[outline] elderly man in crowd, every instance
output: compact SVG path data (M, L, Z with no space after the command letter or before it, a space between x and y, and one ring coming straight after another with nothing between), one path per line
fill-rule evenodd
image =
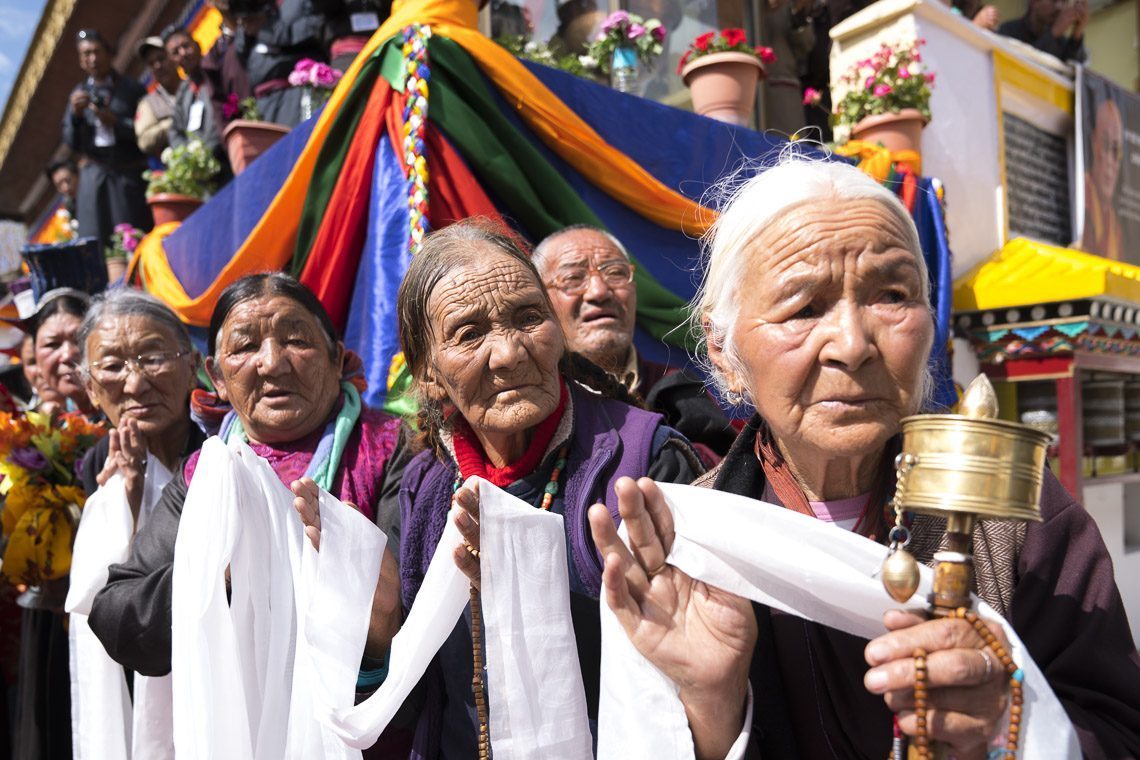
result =
M1003 23L998 29L998 33L1031 45L1064 61L1084 62L1088 58L1083 42L1084 29L1089 19L1088 0L1076 0L1072 4L1061 0L1028 0L1027 11L1023 17Z
M144 39L138 45L138 54L150 72L156 84L155 88L140 100L135 119L135 131L139 147L147 155L158 158L169 143L168 133L172 125L175 106L175 96L182 82L178 69L178 65L167 53L161 38L152 36Z
M551 234L536 247L533 257L549 293L570 350L585 357L614 377L645 402L647 407L664 415L667 422L692 441L707 464L715 463L731 444L735 432L716 403L705 391L701 380L674 367L650 361L639 355L633 343L638 293L633 278L634 267L622 243L608 232L585 225L575 225Z

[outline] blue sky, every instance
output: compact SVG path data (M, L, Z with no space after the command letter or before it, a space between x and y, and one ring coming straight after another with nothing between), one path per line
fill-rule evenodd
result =
M46 2L46 0L0 0L0 112L7 100Z

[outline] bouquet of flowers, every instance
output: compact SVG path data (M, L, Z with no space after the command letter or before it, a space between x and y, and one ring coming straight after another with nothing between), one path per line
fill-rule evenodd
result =
M326 101L342 76L342 72L324 63L306 58L297 62L294 69L288 76L288 81L291 86L305 88L301 106L303 119L309 119L315 110Z
M909 108L917 109L927 121L931 118L929 103L935 75L925 71L919 49L926 41L919 39L912 44L889 45L885 43L869 58L857 62L839 80L840 85L849 88L844 96L835 106L832 118L834 126L850 127L864 118Z
M121 258L131 258L146 233L128 223L120 223L113 228L113 233L110 239L110 245L105 248L104 254L106 259Z
M168 147L163 150L160 158L165 167L165 171L145 171L142 177L149 183L145 194L149 198L161 194L179 194L202 199L213 190L213 180L221 170L221 163L200 139L194 139L176 147Z
M78 234L78 222L65 207L60 206L55 212L50 223L48 238L50 243L67 243L75 240Z
M521 35L510 35L496 38L495 42L519 58L555 68L574 75L588 78L594 76L598 68L598 61L589 55L562 54L552 49L548 43L533 40Z
M0 413L0 494L5 498L0 512L0 528L8 541L0 569L0 576L14 584L37 585L66 576L70 569L73 532L86 496L77 474L77 468L84 455L107 431L101 426L93 424L80 414L64 414L57 417L35 411L22 414Z
M752 47L748 42L745 30L738 28L727 28L722 30L706 32L696 37L681 57L677 69L678 76L682 73L682 69L690 62L706 55L722 52L736 52L754 56L766 65L775 61L776 57L772 48L763 46Z
M666 30L661 21L655 18L646 20L637 15L619 10L607 17L601 26L601 30L595 39L589 46L587 52L589 58L596 62L603 74L609 75L614 63L615 53L622 54L617 51L629 51L630 55L647 65L662 53Z

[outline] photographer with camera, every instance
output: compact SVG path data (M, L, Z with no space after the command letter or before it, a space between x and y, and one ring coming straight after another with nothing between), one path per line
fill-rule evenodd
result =
M97 237L102 247L108 244L115 224L126 223L148 231L153 224L145 198L145 184L142 177L147 161L138 146L134 126L134 118L139 102L147 91L137 82L121 75L112 68L110 46L96 30L84 29L77 34L77 49L80 66L87 76L71 93L67 112L63 120L63 139L70 148L83 156L76 210L80 237Z

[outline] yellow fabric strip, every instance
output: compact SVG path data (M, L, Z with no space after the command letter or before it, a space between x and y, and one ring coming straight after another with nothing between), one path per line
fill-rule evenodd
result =
M886 181L890 175L892 164L896 163L907 164L916 175L921 175L921 154L911 150L893 152L879 144L856 140L852 140L845 144L835 149L835 153L847 157L854 157L860 160L858 168L866 173L880 183Z

